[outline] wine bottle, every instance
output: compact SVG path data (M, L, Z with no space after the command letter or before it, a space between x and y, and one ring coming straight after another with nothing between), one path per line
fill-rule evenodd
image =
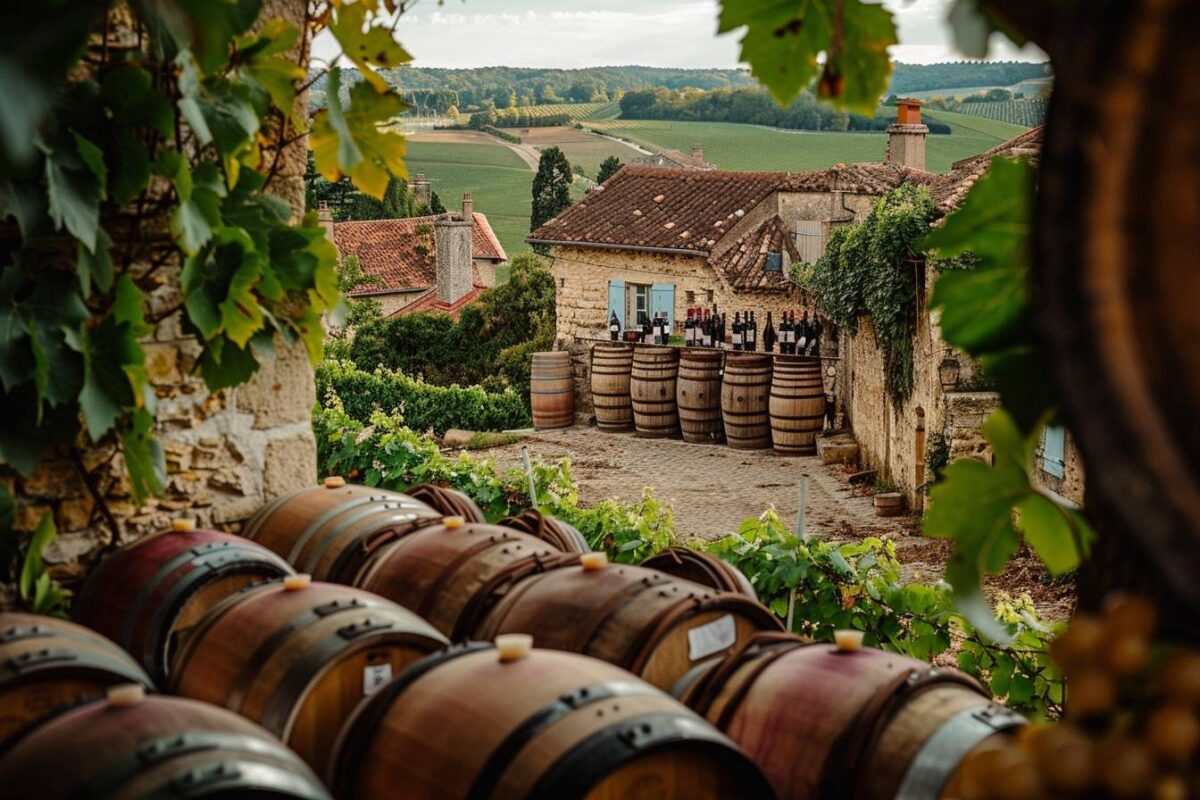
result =
M704 309L701 329L702 331L702 341L701 343L703 347L712 347L713 343L713 336L712 321L708 310Z
M749 312L749 322L745 330L745 349L751 351L757 351L757 331L758 327L754 310Z
M741 322L740 313L735 311L734 321L732 326L733 348L736 351L741 351L744 346L744 332L743 323Z
M662 332L664 345L670 344L670 340L672 333L672 327L670 317L671 312L665 311L663 313Z
M621 326L618 318L614 310L611 315L608 326L609 327L610 339L613 341L618 341L620 337Z
M791 327L788 315L788 311L784 310L782 313L780 327L780 354L788 354L791 334Z
M805 351L808 343L809 325L809 319L808 310L805 308L798 330L798 335L797 339L798 351L802 355Z
M773 352L775 343L777 339L772 317L772 313L769 309L765 328L763 332L763 344L765 352Z
M820 339L823 328L819 314L814 314L810 328L809 344L810 354L817 357L820 357Z

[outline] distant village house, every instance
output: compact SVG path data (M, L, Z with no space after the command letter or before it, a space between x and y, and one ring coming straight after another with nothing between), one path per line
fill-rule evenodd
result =
M666 149L654 154L634 159L629 162L631 166L645 166L665 168L701 170L716 170L717 166L705 160L702 144L694 144L691 155L672 149Z

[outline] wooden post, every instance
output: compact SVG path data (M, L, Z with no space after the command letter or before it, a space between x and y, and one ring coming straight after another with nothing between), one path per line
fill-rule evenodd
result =
M528 489L530 500L530 507L536 510L538 507L538 502L536 488L536 482L534 477L532 465L527 447L523 446L521 452L523 466L527 477Z
M807 539L806 522L806 515L809 487L809 477L808 473L803 473L800 479L798 508L795 529L795 534L797 538L803 541ZM794 613L796 596L796 588L792 587L789 595L786 628L789 633L793 630Z
M916 411L917 418L914 443L915 451L915 483L916 489L914 497L913 510L919 516L923 510L925 474L925 445L926 441L925 412L919 407Z

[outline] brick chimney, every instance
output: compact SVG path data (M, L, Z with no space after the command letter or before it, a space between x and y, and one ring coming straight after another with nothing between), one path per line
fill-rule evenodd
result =
M704 160L704 150L702 144L696 142L693 146L692 157L698 161L703 162Z
M437 297L440 302L452 304L471 291L474 286L472 264L473 251L472 244L473 218L448 213L438 217L434 224L436 260ZM467 195L464 199L464 210L473 205Z
M431 184L426 178L425 174L419 173L412 178L409 184L410 191L415 201L420 204L428 206L430 204L432 191Z
M898 102L896 122L888 127L889 141L886 159L890 163L923 171L926 169L925 146L929 128L921 122L920 109L922 102L911 99L903 99Z
M462 216L464 220L469 221L473 223L474 219L473 215L474 211L474 206L472 194L468 192L463 194L462 201Z

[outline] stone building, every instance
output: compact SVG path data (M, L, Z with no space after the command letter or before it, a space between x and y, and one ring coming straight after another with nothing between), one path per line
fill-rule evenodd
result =
M82 450L77 463L64 454L45 459L27 480L1 467L0 478L16 497L15 529L30 532L46 512L52 512L59 534L43 555L54 576L67 582L78 579L111 541L127 541L168 526L173 518L190 517L199 524L233 530L267 500L316 482L316 442L310 425L315 396L313 371L303 346L276 341L276 358L265 362L251 381L233 389L209 392L194 368L202 350L194 338L183 331L180 312L170 313L144 343L147 372L157 399L157 437L164 450L168 474L165 494L138 507L133 500L121 452L111 440ZM269 189L291 205L296 219L303 213L307 142L302 136L281 150L264 152L264 170L277 158L280 163ZM150 317L181 306L178 262L162 267L162 286L146 297ZM299 0L264 0L259 22L280 17L306 30L306 3ZM306 67L309 59L308 42L304 36L287 55ZM306 114L307 98L303 92L296 99L296 115ZM0 586L0 609L6 605L5 587Z
M630 166L645 166L665 168L701 170L716 170L717 166L705 160L703 146L698 143L693 145L693 149L691 154L671 149L666 149L653 154L630 160Z
M351 294L356 298L370 297L380 302L385 317L424 311L439 311L453 315L475 300L484 289L496 285L496 269L508 258L484 214L474 211L471 195L465 194L461 212L410 218L333 223L327 212L324 220L342 257L356 256L365 274L378 278L379 284L360 288Z

